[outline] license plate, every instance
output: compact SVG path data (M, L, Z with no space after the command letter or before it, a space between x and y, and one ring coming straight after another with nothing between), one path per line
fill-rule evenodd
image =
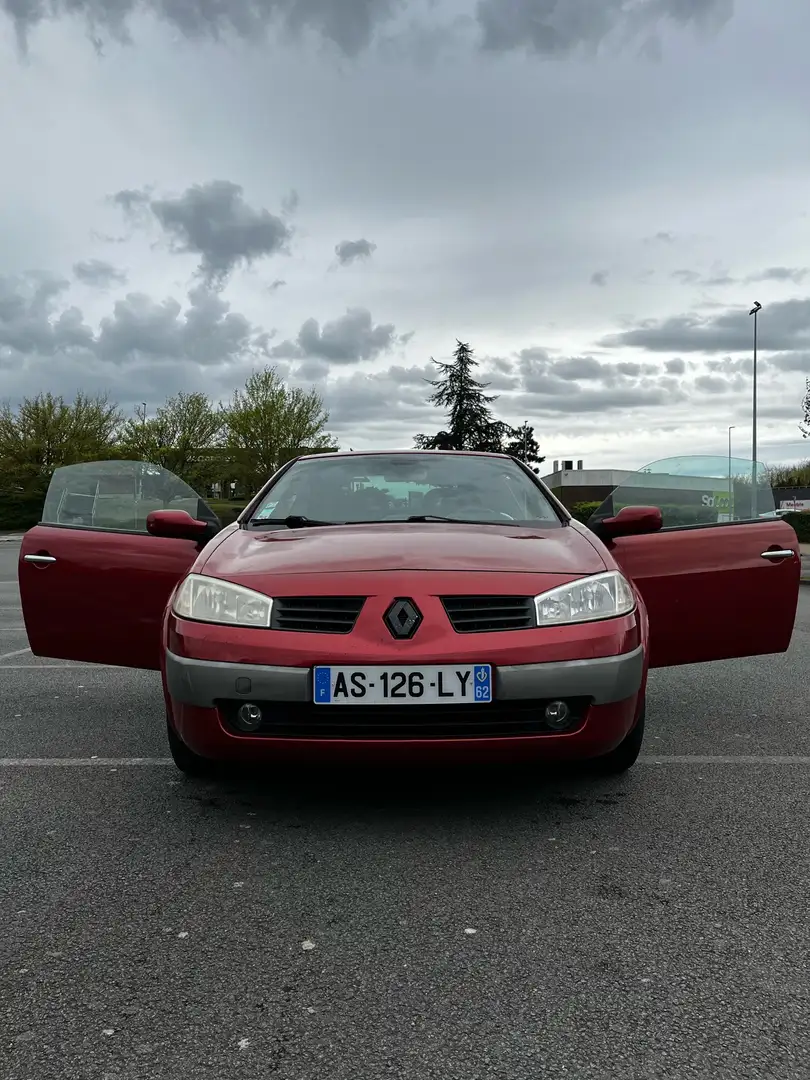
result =
M486 703L492 701L492 677L491 666L487 664L410 667L368 667L318 666L314 668L313 691L315 703L336 705L431 704Z

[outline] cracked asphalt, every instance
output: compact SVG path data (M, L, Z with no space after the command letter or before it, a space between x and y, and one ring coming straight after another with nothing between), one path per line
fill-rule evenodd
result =
M461 1080L810 1078L810 1002L807 811L810 796L810 589L805 588L789 654L654 673L649 691L646 757L628 777L602 781L572 771L386 775L297 772L262 777L244 773L205 783L183 780L167 758L157 675L36 660L27 653L16 582L16 544L0 544L0 686L3 704L0 779L0 1079L5 1080L383 1080ZM21 764L21 759L95 758L95 765Z

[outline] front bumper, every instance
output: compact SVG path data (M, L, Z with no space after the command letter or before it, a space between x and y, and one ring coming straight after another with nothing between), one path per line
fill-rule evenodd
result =
M495 666L495 699L519 701L576 698L587 698L592 705L606 705L632 698L641 688L644 672L644 648L640 646L630 652L611 656L528 664ZM179 656L167 650L165 656L165 677L167 690L173 701L203 709L214 709L221 701L256 700L288 703L313 701L312 674L310 668L217 662Z
M412 641L397 644L380 625L371 600L367 620L351 634L323 636L303 633L239 630L168 617L164 629L164 689L172 725L184 744L202 757L242 763L325 762L331 767L359 763L413 763L575 760L604 755L620 743L636 722L646 680L646 620L642 609L621 618L552 629L465 634L448 633L437 610ZM431 664L472 664L490 662L494 678L494 702L486 705L402 705L330 708L313 702L312 667L317 664L419 668ZM572 710L572 727L558 733L543 722L544 703L565 699ZM267 719L258 732L245 734L234 721L240 703L258 704ZM419 592L415 600L425 613L439 601ZM373 601L381 610L390 597ZM408 587L400 594L415 595Z

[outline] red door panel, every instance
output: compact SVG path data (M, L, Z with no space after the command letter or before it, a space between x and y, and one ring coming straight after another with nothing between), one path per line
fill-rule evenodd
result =
M791 526L779 519L761 519L616 539L607 545L617 562L638 587L650 615L650 665L660 667L787 651L791 639L798 601L800 572L797 538ZM762 557L766 551L792 551L789 557L771 559Z
M24 619L31 648L35 655L120 666L159 669L160 663L162 615L173 589L195 561L200 549L197 541L151 536L145 527L149 513L157 508L180 509L209 523L213 535L219 522L202 498L182 480L164 468L145 462L115 460L78 463L54 470L44 502L41 523L25 535L21 548L19 579Z
M40 656L137 668L159 669L162 616L172 590L196 559L200 549L194 541L156 537L146 534L110 532L38 525L26 534L22 543L19 570L19 582L25 625L33 654ZM52 562L27 560L31 556L51 557Z

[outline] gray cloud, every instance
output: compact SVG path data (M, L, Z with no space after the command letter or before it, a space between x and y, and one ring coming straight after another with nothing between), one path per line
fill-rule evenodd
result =
M727 310L721 314L706 317L690 314L676 316L660 321L648 320L629 330L603 338L599 343L602 347L626 347L639 348L654 352L676 352L729 353L749 351L752 347L752 320L745 309ZM773 303L764 308L759 316L760 346L763 350L786 351L810 348L810 298Z
M730 393L735 387L727 380L717 376L707 375L696 377L695 384L697 389L705 393L717 394Z
M635 408L664 406L688 399L683 389L676 387L657 386L653 387L634 387L623 389L583 389L576 386L564 399L554 394L550 395L541 388L527 387L527 392L514 397L511 404L518 412L557 416L561 413L571 414L631 411Z
M701 275L696 271L685 269L675 270L671 275L673 279L677 280L684 284L695 284L701 281Z
M68 281L48 274L31 272L17 277L0 277L0 362L7 366L17 357L33 355L52 356L59 351L85 347L93 342L92 330L84 324L81 312L73 306L59 311L57 302L70 285Z
M314 383L319 382L327 378L331 370L329 364L322 360L313 358L305 360L295 368L292 374L294 379L299 382Z
M380 445L393 445L392 426L403 425L408 433L399 445L411 445L413 435L423 424L440 421L436 411L428 405L425 379L433 374L421 366L407 368L397 364L388 369L372 373L356 372L344 377L328 381L323 389L325 403L330 412L330 427L356 435L361 424L367 441L379 440Z
M598 0L565 0L565 4L553 0L478 0L477 17L481 29L483 49L495 51L522 49L545 56L566 55L581 47L595 49L611 36L618 41L631 39L640 40L650 49L655 43L655 33L660 23L669 22L683 26L692 24L700 28L718 28L733 15L734 0Z
M346 55L356 55L370 46L378 32L403 12L407 20L400 29L405 46L427 56L435 54L432 39L442 43L465 35L469 24L477 28L480 48L490 52L523 49L542 56L561 56L581 48L596 49L609 38L617 42L640 41L647 55L661 55L656 30L665 23L718 29L732 14L734 0L587 0L489 0L468 1L465 11L448 21L425 21L411 15L412 0L230 0L225 4L211 4L209 0L51 0L47 5L40 0L0 0L0 9L13 23L20 48L26 50L31 32L44 21L70 16L83 18L96 51L101 53L105 36L125 44L132 42L130 25L144 9L190 40L218 40L232 35L254 43L275 29L287 37L297 38L311 29Z
M781 371L788 372L800 372L810 377L810 351L803 352L790 352L773 355L768 358L768 364L772 367ZM751 367L753 366L751 361L749 361Z
M281 253L288 253L292 230L286 221L264 209L256 210L245 204L242 186L223 179L191 186L180 196L154 199L149 189L120 191L111 198L135 224L144 224L150 215L158 222L174 253L200 255L199 274L210 286L221 286L236 267L252 265L258 259Z
M51 357L71 358L91 369L95 363L113 368L144 363L187 362L202 367L261 360L267 356L265 336L242 315L230 311L230 306L218 295L198 286L189 292L186 309L172 297L159 302L142 293L131 293L115 302L110 316L102 318L97 332L87 324L81 311L73 305L60 309L58 301L69 285L66 281L40 274L27 274L14 279L0 278L0 365L12 371L28 361L48 361L50 369L41 372L51 385L59 376L59 367L54 367Z
M591 275L590 282L593 285L600 287L604 287L607 282L608 272L603 270L596 271Z
M711 287L726 287L736 283L736 279L727 273L721 271L711 274L701 280L704 286Z
M683 284L699 284L704 287L724 287L735 284L739 281L722 269L716 267L706 275L693 270L682 269L672 272L671 277ZM748 280L762 280L757 277Z
M721 373L727 376L732 375L743 374L747 376L751 375L753 367L753 361L751 356L737 357L727 356L719 360L714 358L708 359L705 363L707 370L711 373ZM764 364L767 361L759 361Z
M800 285L810 274L810 268L774 266L757 273L749 275L743 278L737 278L726 272L716 269L708 274L704 275L692 270L683 269L674 271L670 276L684 284L699 284L705 287L725 287L739 283L752 284L762 282L790 283Z
M553 407L561 411L575 410L581 402L583 408L590 408L592 388L601 384L599 391L606 401L621 401L624 394L628 404L635 400L654 404L677 389L677 382L663 374L660 366L623 361L606 363L591 356L578 356L553 359L545 348L523 349L517 354L514 369L524 394L534 395L538 400L547 399L554 402Z
M589 380L602 378L606 366L591 357L573 357L551 363L550 368L554 375L566 380L579 379Z
M221 4L213 4L206 0L50 0L47 5L40 0L0 0L0 8L13 22L20 47L26 48L31 31L45 21L70 15L83 17L96 47L100 48L104 34L122 43L131 43L129 24L143 9L166 22L190 40L209 39L217 40L230 35L251 41L261 40L269 30L276 29L289 36L297 37L307 30L314 30L349 55L356 54L370 44L377 26L387 21L402 5L401 0L309 0L230 0Z
M758 274L751 276L745 280L752 283L761 281L790 282L797 285L802 283L810 273L810 269L806 268L793 268L789 267L775 266L767 269Z
M344 266L363 258L369 258L377 248L376 244L366 239L360 239L355 241L345 240L336 245L335 251L339 264Z
M73 270L75 278L85 284L104 289L116 284L125 284L127 280L126 272L117 268L107 261L96 259L92 259L74 263Z
M370 311L361 307L349 308L344 315L321 326L316 319L310 318L303 323L295 340L285 340L270 351L273 357L296 359L317 358L336 364L350 364L374 359L409 339L410 335L397 336L394 324L374 324Z
M186 311L173 297L158 303L144 294L133 293L115 303L112 316L101 320L100 329L94 344L94 350L100 359L117 365L131 360L149 358L156 361L189 359L202 366L214 365L242 360L254 354L257 346L258 330L243 315L229 311L231 306L219 296L200 286L189 292Z

